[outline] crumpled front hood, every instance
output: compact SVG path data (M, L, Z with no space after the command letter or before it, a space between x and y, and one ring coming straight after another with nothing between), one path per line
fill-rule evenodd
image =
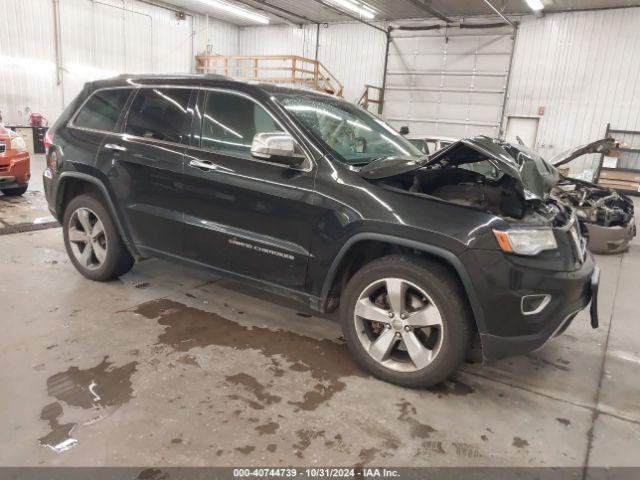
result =
M565 164L579 157L587 154L602 153L607 153L612 149L618 147L618 142L612 138L605 138L577 147L573 148L557 155L550 160L550 164L557 167Z
M365 179L374 180L385 178L389 178L411 172L419 169L425 166L429 160L429 156L419 157L406 156L400 157L386 157L375 160L366 165L359 170L360 175Z
M460 140L430 155L422 157L389 157L376 160L360 169L360 175L367 179L373 180L392 177L409 173L424 168L437 168L452 167L487 160L502 172L515 180L515 186L525 199L542 199L560 181L560 175L555 167L569 162L583 155L597 153L605 153L619 145L614 139L608 138L598 140L570 150L553 158L550 162L545 161L538 153L522 145L514 145L502 140L483 136Z
M424 168L432 168L454 166L481 161L486 159L502 172L516 180L516 185L526 199L541 199L545 192L544 183L534 174L522 175L522 167L526 158L533 160L532 156L538 157L536 160L542 161L535 152L527 151L521 147L516 147L504 141L484 136L480 136L472 138L462 139L440 150L432 155L423 157L392 157L376 160L363 167L359 173L364 178L372 180L387 178L409 173Z

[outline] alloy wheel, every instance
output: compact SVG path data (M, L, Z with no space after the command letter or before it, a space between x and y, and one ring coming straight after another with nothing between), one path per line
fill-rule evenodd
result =
M81 266L90 270L95 270L101 267L106 258L108 245L107 238L103 224L99 217L90 209L83 207L74 211L70 218L68 228L68 237L73 254L75 258Z
M360 295L354 309L354 320L358 337L362 346L374 360L389 369L400 372L413 372L423 369L436 359L441 349L444 332L442 316L437 306L423 289L405 279L397 278L383 278L367 286Z

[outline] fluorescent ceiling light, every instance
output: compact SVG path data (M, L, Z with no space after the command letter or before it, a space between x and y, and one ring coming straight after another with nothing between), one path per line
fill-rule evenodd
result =
M373 19L375 16L372 9L366 5L356 2L352 0L329 0L330 2L340 6L345 9L358 14L365 18L369 19Z
M269 18L263 15L221 0L195 0L200 3L219 10L259 23L264 24L269 24Z
M533 10L535 11L539 11L543 9L544 7L541 0L526 0L527 5Z

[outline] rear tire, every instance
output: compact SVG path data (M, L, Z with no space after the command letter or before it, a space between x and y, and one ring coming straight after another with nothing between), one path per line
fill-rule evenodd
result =
M436 262L413 256L393 255L378 259L366 265L351 278L342 294L340 312L343 333L350 351L358 363L378 378L402 386L415 388L432 386L445 380L463 361L470 346L473 330L473 322L464 293L456 277L445 267Z
M20 196L24 194L27 190L28 189L28 185L23 186L11 188L1 189L2 193L6 196Z
M80 273L91 280L100 281L110 281L128 272L134 264L134 260L121 238L109 212L98 197L91 194L83 194L72 199L65 209L63 219L63 233L66 250L73 264Z

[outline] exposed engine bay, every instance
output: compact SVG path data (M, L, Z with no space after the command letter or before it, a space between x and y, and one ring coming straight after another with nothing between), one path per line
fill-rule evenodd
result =
M449 202L484 211L505 218L532 224L549 224L555 227L563 226L569 221L571 211L575 211L583 234L588 240L590 249L597 253L612 253L624 250L635 234L634 207L630 199L612 190L591 183L562 176L557 169L534 152L522 146L515 146L504 141L487 137L462 140L418 161L397 158L375 161L362 168L361 175L382 186L435 197ZM561 159L562 164L581 154L597 152L599 148L609 148L613 140L605 139L571 151L569 160Z
M605 227L620 226L627 224L633 219L634 213L633 205L624 197L612 190L606 189L570 179L563 179L552 189L551 194L559 200L576 208L579 219L585 222L597 224Z
M379 184L419 194L424 194L457 204L478 209L499 216L532 223L562 225L568 218L566 208L553 198L540 198L530 192L526 192L526 188L520 178L515 160L511 159L513 166L506 166L472 145L459 142L440 151L436 161L430 160L427 165L405 171L399 166L395 168L389 165L379 168L371 164L363 169L362 173ZM482 137L483 142L493 142L487 137Z
M633 203L626 197L612 190L574 179L562 177L560 181L550 192L552 196L567 205L573 206L579 219L583 234L588 240L588 247L592 252L604 254L611 253L618 253L626 250L630 241L636 234Z
M518 218L522 217L525 206L519 199L510 177L502 176L501 178L493 179L476 172L454 167L450 167L441 169L428 171L415 176L409 191L428 194L451 202L474 207L498 215Z
M443 167L445 168L428 169L423 172L378 181L386 185L415 193L424 194L454 203L478 209L502 217L516 219L523 219L536 223L545 223L550 221L559 225L564 224L565 220L561 214L565 209L561 207L559 203L550 198L546 201L539 201L527 202L518 191L514 179L505 175L490 176L471 170L459 167Z

